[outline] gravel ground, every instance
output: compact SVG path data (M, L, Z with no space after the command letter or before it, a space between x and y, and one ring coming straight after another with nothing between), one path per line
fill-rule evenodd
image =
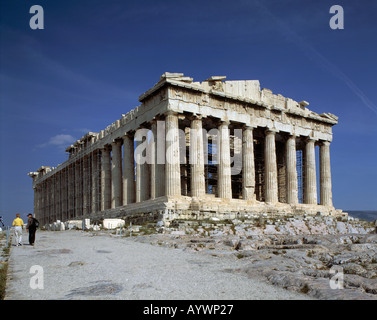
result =
M64 299L128 299L169 300L176 299L183 300L192 299L197 300L276 299L310 299L306 295L289 291L263 282L248 278L244 275L229 272L229 270L241 267L238 262L207 255L201 255L176 249L156 246L145 243L136 242L132 239L106 235L95 235L91 233L79 231L49 232L37 231L36 245L33 247L27 244L27 235L24 231L24 245L20 247L12 246L9 265L6 299ZM38 282L44 289L32 289L30 284L36 284L35 278L41 274L43 269L43 282ZM33 270L32 265L44 268Z

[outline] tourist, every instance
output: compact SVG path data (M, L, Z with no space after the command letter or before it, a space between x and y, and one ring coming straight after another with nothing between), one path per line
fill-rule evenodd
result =
M16 219L13 220L12 226L14 226L14 230L16 241L16 246L22 245L22 229L24 225L24 223L22 219L21 220L20 215L18 212L16 215Z
M29 244L33 246L34 246L36 229L39 225L39 223L37 219L36 220L30 212L27 216L28 216L28 225L27 223L26 229L29 233Z

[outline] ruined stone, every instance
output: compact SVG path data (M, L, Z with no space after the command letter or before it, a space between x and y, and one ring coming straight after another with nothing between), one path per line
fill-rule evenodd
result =
M348 215L333 206L330 157L330 143L332 139L332 126L337 124L338 118L330 113L317 114L307 108L308 102L304 101L298 102L266 89L261 89L258 80L227 81L225 76L213 76L202 82L196 82L180 73L165 72L153 87L138 97L141 104L98 133L89 132L66 149L70 158L56 168L42 166L35 172L28 173L33 179L35 215L43 226L58 220L67 221L89 219L95 220L121 218L128 222L162 221L166 227L172 220L206 220L210 219L231 220L265 215L273 219L283 216L321 215L335 217ZM319 168L320 174L319 185L320 195L317 194L315 145L320 147ZM304 229L308 227L303 223L284 227L289 234L291 228ZM339 222L333 229L344 228ZM272 226L267 229L274 233Z

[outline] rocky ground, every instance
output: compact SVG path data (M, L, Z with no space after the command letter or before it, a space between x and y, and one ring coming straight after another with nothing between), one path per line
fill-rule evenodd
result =
M310 299L307 295L297 292L289 291L256 279L247 279L246 275L229 271L238 269L241 260L231 260L165 247L142 242L143 237L127 237L115 235L108 231L91 231L71 230L69 231L37 231L35 246L29 246L26 240L20 247L12 245L9 261L8 277L5 298L7 300L123 300L149 300L139 305L150 306L152 300L250 300L281 299L285 300ZM137 314L144 309L132 309Z
M312 297L322 299L356 299L377 300L377 234L375 234L375 224L356 220L344 220L320 217L296 219L255 221L251 223L243 221L222 222L218 221L199 222L195 221L176 223L168 228L160 228L158 234L153 233L148 235L147 226L133 227L133 235L145 234L134 238L137 241L166 247L179 248L186 251L240 261L239 268L228 269L228 272L245 274L251 278L262 280L280 287L306 294Z
M110 299L219 299L300 299L309 298L329 300L377 300L377 244L376 223L337 217L294 217L283 219L269 219L261 215L258 219L221 221L215 218L207 221L175 221L169 224L155 223L146 223L115 230L103 230L38 232L36 247L26 246L11 249L8 299ZM45 273L45 290L32 290L28 287L30 275L29 268L35 264L42 265Z

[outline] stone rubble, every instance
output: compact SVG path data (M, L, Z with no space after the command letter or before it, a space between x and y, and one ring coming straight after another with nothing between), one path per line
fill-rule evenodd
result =
M304 218L295 217L276 221L269 220L245 221L236 220L230 221L210 221L206 222L190 221L183 221L173 224L167 228L158 226L159 233L143 235L143 231L147 230L145 226L140 227L140 235L135 237L135 241L145 242L161 246L170 247L201 254L207 254L224 259L239 260L239 268L227 270L233 273L240 273L252 278L262 279L272 284L291 290L307 294L312 297L327 300L347 300L351 299L364 300L377 300L377 236L374 224L349 218L343 221L326 217ZM334 265L343 277L343 289L331 289L330 280L336 275L330 271Z

